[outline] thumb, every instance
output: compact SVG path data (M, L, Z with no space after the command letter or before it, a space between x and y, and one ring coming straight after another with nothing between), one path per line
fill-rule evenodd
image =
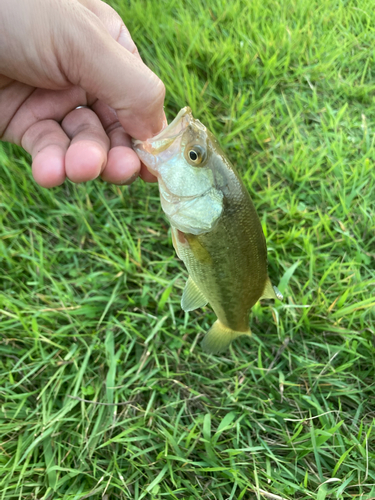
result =
M136 52L132 53L114 39L97 16L83 5L77 3L74 14L69 16L73 22L64 24L63 44L59 44L58 54L60 66L70 82L81 87L87 92L95 96L115 110L119 120L126 132L135 138L144 140L158 133L164 127L165 119L163 107L165 92L164 84L141 60Z

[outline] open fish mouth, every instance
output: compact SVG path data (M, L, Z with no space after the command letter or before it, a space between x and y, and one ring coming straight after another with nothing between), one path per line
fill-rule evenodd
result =
M190 107L183 107L171 123L157 135L145 141L135 140L133 138L133 145L137 151L140 147L142 149L147 149L151 152L150 148L147 148L148 145L151 146L152 152L153 154L157 154L162 151L166 143L170 144L170 140L174 139L182 133L192 121L194 121Z
M150 172L159 177L161 166L171 161L178 162L183 157L185 144L184 143L187 139L186 133L189 129L194 133L206 136L206 127L198 120L194 119L190 107L184 107L167 127L155 136L144 141L133 139L133 148L143 163L146 165Z
M158 134L151 139L148 139L148 141L153 143L158 141L177 136L178 135L185 130L188 125L194 120L190 107L187 106L181 109L180 111L170 124Z
M155 136L145 141L133 140L133 148L141 160L154 175L158 176L158 171L161 165L174 157L178 157L181 153L181 141L185 131L194 120L190 107L186 107L181 110L173 121L163 130Z

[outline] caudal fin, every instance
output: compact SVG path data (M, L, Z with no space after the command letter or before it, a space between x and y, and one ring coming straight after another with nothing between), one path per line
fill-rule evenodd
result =
M206 334L202 342L202 347L204 351L211 354L215 354L223 351L227 349L232 341L237 337L243 335L251 335L250 329L246 332L238 332L231 329L222 324L218 319Z

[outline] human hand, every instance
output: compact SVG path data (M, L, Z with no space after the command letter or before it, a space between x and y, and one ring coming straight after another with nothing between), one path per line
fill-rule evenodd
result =
M75 182L83 182L100 176L106 181L121 184L131 183L140 174L146 180L151 181L155 179L141 163L131 146L131 137L144 140L158 133L165 124L163 105L165 91L163 83L142 61L128 31L115 11L100 0L0 0L0 139L20 145L32 155L32 170L34 178L41 186L52 187L62 184L66 177Z

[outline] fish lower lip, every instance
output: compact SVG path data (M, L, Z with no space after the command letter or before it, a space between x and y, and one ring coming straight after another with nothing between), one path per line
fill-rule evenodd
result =
M166 189L170 195L170 196L175 198L179 200L177 201L189 201L194 199L199 198L207 194L211 189L212 188L210 188L203 192L198 195L186 196L181 196L174 193L172 193Z
M211 187L202 192L201 193L189 196L179 195L170 191L165 184L161 178L158 179L159 184L159 188L160 192L164 191L167 195L169 199L168 201L174 205L185 202L188 202L202 197L206 195L211 189Z

